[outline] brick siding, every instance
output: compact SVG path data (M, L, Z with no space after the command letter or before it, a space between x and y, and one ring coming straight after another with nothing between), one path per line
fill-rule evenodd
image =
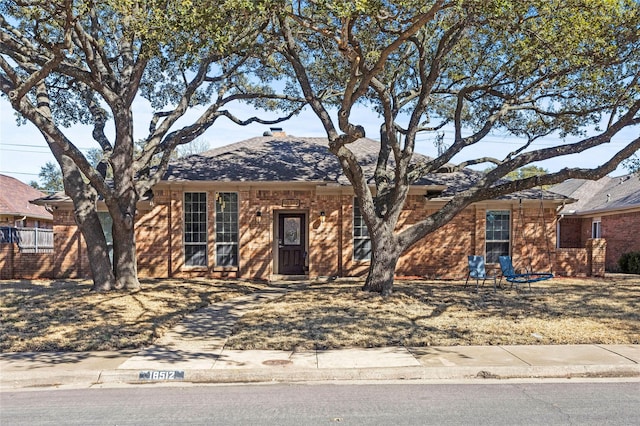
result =
M54 213L54 265L53 269L55 278L90 278L91 274L84 239L79 229L76 225L73 212L69 210L56 210Z
M604 266L606 271L615 272L619 271L618 261L622 254L634 251L640 251L640 216L640 212L625 213L605 215L601 216L601 236L606 242L606 255ZM560 222L560 248L585 248L592 237L592 227L593 217L582 217L570 218L564 217Z
M286 212L304 213L307 221L308 271L309 278L341 276L365 276L370 263L353 260L353 195L342 193L337 189L335 193L317 193L315 189L299 190L245 186L237 188L195 189L207 193L208 223L208 266L192 268L184 266L183 233L183 189L155 189L153 205L139 206L136 229L138 270L141 277L226 278L268 279L277 272L277 219L279 214ZM399 260L396 275L449 279L461 279L467 275L467 256L471 254L484 254L486 205L475 205L469 207L455 217L452 221L415 244ZM557 268L561 274L587 274L580 265L586 265L587 261L580 251L555 253L555 210L551 207L544 209L544 224L538 206L520 210L516 204L492 203L490 210L511 210L512 241L511 246L515 268L521 269L525 266L546 272ZM56 210L54 231L55 247L53 273L54 277L90 277L84 242L74 222L72 211ZM237 268L219 268L215 264L215 198L217 189L224 192L237 192L239 197L239 264ZM398 225L398 229L409 226L436 211L421 195L410 195ZM288 207L284 200L295 200L295 205ZM320 218L320 211L325 211L324 223ZM256 211L261 211L261 218L257 218Z
M556 250L556 274L562 276L587 277L585 276L601 277L605 277L605 261L607 250L607 241L604 239L588 239L584 248L560 248Z
M21 253L17 244L2 244L0 247L0 279L45 279L54 277L53 271L54 257L54 253Z
M582 219L578 218L571 218L563 217L560 221L560 247L565 248L580 248L584 247L584 243L582 233Z
M640 212L634 212L601 217L602 236L607 242L607 248L605 266L607 271L619 271L618 260L624 253L640 251Z
M588 253L586 248L563 248L557 249L556 253L555 274L561 276L586 277L590 275L590 270L588 260Z
M589 239L586 246L588 259L588 264L591 276L600 277L604 277L605 273L605 264L607 241L601 238L599 239Z

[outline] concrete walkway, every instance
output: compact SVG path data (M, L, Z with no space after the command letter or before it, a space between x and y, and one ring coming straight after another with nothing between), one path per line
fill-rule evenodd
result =
M236 320L259 303L283 295L286 289L273 289L212 305L188 316L152 346L139 351L60 353L14 353L0 354L0 390L49 386L67 386L78 387L126 383L167 382L213 383L282 382L333 380L408 380L483 379L601 377L619 377L640 381L640 345L541 345L426 347L392 347L361 349L290 351L253 350L241 351L224 348Z

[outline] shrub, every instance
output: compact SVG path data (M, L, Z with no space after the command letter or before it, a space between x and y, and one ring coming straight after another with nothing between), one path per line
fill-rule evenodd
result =
M623 254L619 259L618 264L622 272L627 273L640 274L640 251L638 252L631 252Z

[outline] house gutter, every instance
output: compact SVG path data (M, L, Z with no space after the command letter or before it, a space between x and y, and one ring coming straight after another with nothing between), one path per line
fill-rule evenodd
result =
M24 218L20 220L25 220L26 218L30 218L48 220L52 220L52 217L39 214L35 214L22 212L2 212L1 215L6 216L17 216L22 217Z
M637 211L640 212L640 205L633 206L611 209L601 209L585 211L581 211L579 212L571 210L561 213L564 215L569 215L573 217L587 217L596 215L600 215L605 216L619 214L624 213L628 213Z

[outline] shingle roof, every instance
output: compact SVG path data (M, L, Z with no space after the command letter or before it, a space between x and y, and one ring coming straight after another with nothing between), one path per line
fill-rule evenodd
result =
M28 201L39 198L44 196L45 194L26 184L14 178L0 174L0 214L20 216L25 216L38 219L53 220L53 215L43 207L32 204Z
M199 154L188 156L171 163L163 180L174 181L237 181L244 182L263 181L290 182L296 181L337 183L341 185L349 185L349 181L343 173L337 158L329 152L327 139L289 136L279 137L268 136L253 138L210 150ZM369 139L360 139L349 146L359 159L367 175L372 178L380 146L379 142ZM434 183L428 179L423 179L417 185L429 185ZM429 158L416 154L416 160Z
M563 213L587 214L591 213L609 211L640 207L640 178L634 174L618 177L610 177L606 176L596 181L585 180L581 179L570 179L551 188L551 191L579 200L578 202L565 206Z
M199 154L188 156L171 163L163 180L170 181L187 181L262 182L266 181L285 182L330 182L342 185L351 185L341 169L339 161L328 149L328 142L326 138L317 138L286 136L264 136L249 139L210 150ZM457 172L430 174L413 185L440 185L448 187L441 196L450 196L471 186L482 176L482 173L468 168ZM361 164L366 175L372 184L380 146L379 141L363 138L349 145ZM500 197L502 199L541 199L561 199L566 198L549 192L533 189ZM413 162L430 161L429 157L416 153L413 157Z

